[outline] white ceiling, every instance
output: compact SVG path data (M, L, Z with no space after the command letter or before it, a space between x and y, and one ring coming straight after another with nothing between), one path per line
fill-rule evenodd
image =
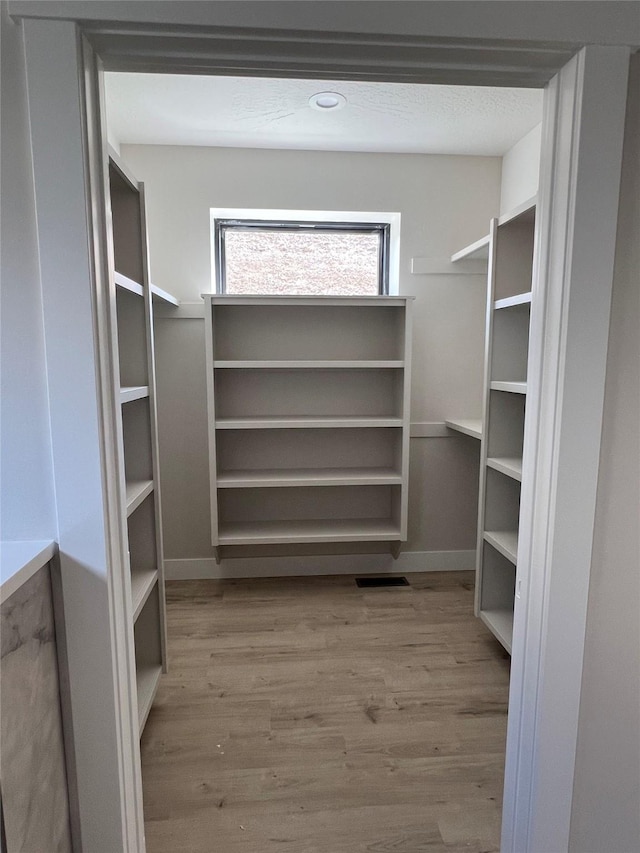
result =
M116 73L105 74L109 136L119 144L151 144L412 153L437 153L467 155L501 156L541 120L542 90L368 82ZM336 91L347 98L347 106L332 112L322 112L309 107L309 97L320 91Z

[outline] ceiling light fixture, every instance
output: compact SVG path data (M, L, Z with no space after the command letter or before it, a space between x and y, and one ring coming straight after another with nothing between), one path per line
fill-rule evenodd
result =
M335 92L320 92L311 96L309 100L309 106L314 109L321 111L328 111L341 109L346 105L347 101L343 95Z

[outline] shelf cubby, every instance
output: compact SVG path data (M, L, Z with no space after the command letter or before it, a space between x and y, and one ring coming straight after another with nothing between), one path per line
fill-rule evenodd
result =
M513 605L515 590L515 567L514 562L506 557L488 542L484 542L482 546L483 554L483 583L480 593L479 615L488 627L493 630L497 637L510 653L511 649L513 626Z
M524 424L526 397L521 394L512 394L490 389L488 397L488 406L487 419L490 426L487 437L487 457L509 457L522 458Z
M138 715L139 731L141 735L153 702L163 668L163 650L160 634L158 630L158 613L160 606L159 587L157 582L151 589L134 625L134 631L136 674L138 701Z
M498 224L496 236L495 255L495 279L493 301L501 300L531 291L535 222L535 205L523 211L519 215Z
M146 330L146 310L144 300L127 289L116 288L116 307L120 381L120 386L148 386L149 378Z
M402 361L404 357L404 308L397 305L370 306L317 303L313 304L279 304L219 305L215 313L213 333L214 347L214 360L293 361L328 361L359 362Z
M376 418L402 417L403 370L387 368L367 369L297 369L276 368L268 370L260 369L215 370L216 398L216 413L218 418L273 417L333 417L354 416Z
M155 505L154 496L152 491L128 517L127 527L128 533L132 606L134 622L136 620L153 586L158 581L158 565L157 546L155 532Z
M232 473L239 476L251 472L277 470L284 478L302 470L350 469L359 472L373 468L389 470L396 476L402 477L402 430L395 428L359 429L327 429L222 430L217 437L217 466L218 480Z
M529 334L530 308L529 303L520 303L509 307L494 311L492 330L492 338L490 374L492 381L526 382Z

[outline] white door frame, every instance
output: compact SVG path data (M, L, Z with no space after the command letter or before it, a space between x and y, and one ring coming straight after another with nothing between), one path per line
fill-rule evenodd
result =
M564 66L547 88L530 351L524 478L503 821L502 853L565 853L568 841L599 453L629 52L628 48L588 47L567 62L567 52L557 54ZM144 852L139 756L136 746L133 655L118 571L125 533L120 527L115 472L120 461L115 424L114 378L109 374L109 316L104 301L108 291L103 198L99 189L104 183L95 95L99 88L97 62L74 21L25 20L29 108L33 139L38 230L41 241L56 227L59 210L73 207L77 223L62 236L87 261L82 270L65 268L66 256L53 253L41 255L43 290L64 299L59 282L68 273L88 290L84 313L94 331L92 357L95 373L93 404L97 404L101 429L96 452L101 459L104 526L107 541L108 629L103 638L111 652L113 686L108 695L75 701L74 725L82 735L75 744L79 767L86 775L91 749L93 702L107 702L116 724L112 744L118 755L119 780L120 808L111 837L105 830L104 802L80 802L86 851L122 849L126 853ZM91 36L100 51L118 45L118 67L126 67L127 56L140 71L140 55L155 70L173 70L190 55L184 32L175 32L176 51L166 27L156 44L153 27L145 27L143 40L125 39L117 27L91 26ZM463 63L465 48L457 44L445 75L452 82L472 82L475 73L502 85L520 85L552 74L531 60L531 75L526 79L527 57L536 57L535 45L522 46L522 65L514 72L513 57L496 71L496 47L475 45ZM389 61L375 60L376 37L369 36L366 57L350 56L350 77L386 79ZM410 62L414 82L446 82L441 58L447 47L439 44L432 55L426 47L421 67ZM255 55L250 34L233 43L234 58L253 73L273 74L273 66ZM82 633L69 638L71 681L85 664ZM58 179L60 157L84 189L84 197L67 200L67 185ZM304 74L304 49L291 38L289 74ZM197 64L198 74L230 69L205 49ZM67 611L78 604L75 575L69 570ZM77 86L70 86L69 50L76 52ZM68 374L56 376L55 358L48 365L50 380L72 381ZM322 33L314 41L339 50L333 36ZM76 151L81 138L83 157L64 158L67 143ZM57 476L63 480L69 461L60 464ZM334 77L344 67L336 54ZM70 121L50 122L58 112ZM86 222L77 221L79 210L85 210Z

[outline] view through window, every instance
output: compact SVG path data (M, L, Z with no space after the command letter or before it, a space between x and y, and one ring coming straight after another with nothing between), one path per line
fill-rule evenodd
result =
M361 296L379 295L388 291L389 224L383 223L276 222L216 219L215 224L215 240L218 293L237 294Z

